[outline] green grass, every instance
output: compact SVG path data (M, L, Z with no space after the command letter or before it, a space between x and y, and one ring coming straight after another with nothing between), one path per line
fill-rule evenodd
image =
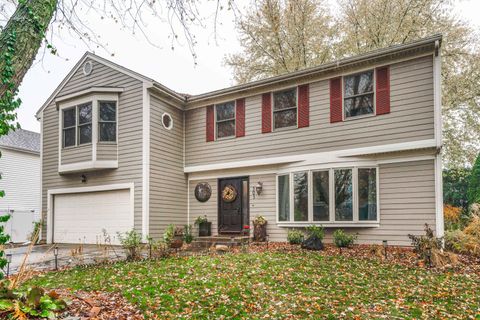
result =
M29 282L50 288L66 288L88 290L118 291L143 310L149 310L163 318L174 318L217 319L222 316L229 318L261 318L269 314L271 318L347 318L372 319L384 316L388 318L453 318L466 319L468 314L472 319L480 319L480 280L478 276L446 273L436 273L421 269L411 269L397 265L386 265L372 260L322 256L312 252L292 253L258 253L180 258L172 258L156 261L147 261L73 269L65 271L45 274Z

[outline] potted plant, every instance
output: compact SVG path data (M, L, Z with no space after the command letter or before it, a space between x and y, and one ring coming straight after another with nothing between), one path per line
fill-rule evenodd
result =
M199 237L211 236L211 222L209 222L206 215L202 216L199 216L195 221L195 225L197 225L199 229Z
M253 240L259 242L265 242L267 238L267 220L262 216L258 216L253 220L254 232Z
M248 225L244 225L243 228L243 233L246 237L247 236L250 234L250 226Z
M170 247L174 249L177 249L182 247L184 239L184 232L183 227L175 227L174 231L174 235L172 240L170 244Z

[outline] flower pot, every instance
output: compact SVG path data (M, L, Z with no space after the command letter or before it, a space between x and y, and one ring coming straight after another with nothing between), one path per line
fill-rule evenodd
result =
M265 224L254 224L254 231L253 240L257 242L265 242L267 238L267 222L263 223Z
M199 227L199 237L211 236L211 222L203 222L198 225Z
M174 236L174 237L170 243L170 248L174 249L178 249L182 247L183 245L183 237L181 236Z

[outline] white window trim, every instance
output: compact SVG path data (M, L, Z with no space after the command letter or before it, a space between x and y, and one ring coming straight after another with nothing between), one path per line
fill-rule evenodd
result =
M92 94L65 101L58 104L59 115L58 119L59 123L58 128L59 132L58 141L58 163L61 167L62 159L62 150L72 150L76 148L87 146L91 146L92 150L92 160L94 163L97 159L98 132L99 105L97 101L115 101L117 108L116 112L117 122L117 127L116 134L117 132L116 142L110 142L110 144L118 144L118 134L119 100L118 92L111 93L107 92L106 93ZM77 139L77 131L76 134L76 144L77 145L65 148L63 146L63 110L88 102L92 102L92 143L79 145ZM78 114L76 120L78 123Z
M237 118L236 120L237 110L237 101L235 100L229 100L227 101L222 102L215 104L214 105L214 131L215 141L229 140L232 139L236 138L236 134L237 134L236 130ZM230 121L234 120L234 133L233 135L219 138L218 136L217 123L218 125L217 118L217 105L222 105L231 102L235 103L234 104L234 117L231 119L224 120L220 120L220 122L223 122Z
M372 117L376 116L376 94L377 96L376 87L376 68L371 68L363 70L362 70L355 73L342 75L341 78L342 97L341 101L342 105L342 117L343 121L349 121L366 118ZM344 78L346 77L358 75L364 73L371 71L374 72L373 73L373 112L374 113L357 116L350 117L346 117L346 115L344 103L345 99L346 99L345 94Z
M378 227L380 223L380 214L379 167L376 165L362 165L360 166L341 166L333 168L312 169L304 170L297 170L290 172L278 173L276 176L276 194L275 198L276 204L276 223L281 227L302 227L310 225L321 225L327 227ZM377 220L359 220L358 193L358 169L367 169L376 169L376 180ZM339 221L335 220L335 201L334 170L340 170L343 169L348 169L352 170L353 205L353 220L349 221ZM313 172L329 171L329 221L313 221ZM308 221L294 221L294 183L293 174L307 171L308 181L308 200L309 204L308 211ZM279 177L289 175L289 211L289 221L279 221L279 204L278 183Z
M281 89L274 91L271 92L271 124L272 132L277 132L286 131L294 129L298 129L299 116L298 107L299 103L298 86L294 87L289 87ZM296 120L296 125L294 126L289 126L281 128L275 128L275 124L274 117L275 112L278 112L292 109L293 110L295 108L289 108L276 111L274 109L274 96L276 93L280 93L285 91L289 91L290 90L295 90L296 100L296 107L295 105L297 119Z
M96 119L99 121L96 121L97 133L97 143L102 144L114 144L114 145L118 143L118 110L119 112L118 103L118 97L115 99L100 99L96 100L97 106L96 114L97 112ZM100 123L113 123L113 121L101 121L100 116L100 102L115 102L115 118L116 134L115 141L101 141L99 131L100 133Z

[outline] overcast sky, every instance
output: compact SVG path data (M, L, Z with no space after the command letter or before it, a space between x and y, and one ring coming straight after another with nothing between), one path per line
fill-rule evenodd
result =
M100 20L96 14L87 14L88 25L94 29L99 30L104 42L108 44L108 49L114 56L104 50L93 47L88 48L83 42L76 37L63 32L61 39L56 38L54 42L60 57L49 54L37 58L35 65L28 72L21 86L19 95L23 102L18 112L18 117L22 128L39 132L41 128L34 116L37 111L84 53L88 50L124 66L154 79L172 89L184 93L197 94L233 85L231 70L223 65L225 55L238 52L240 48L234 27L234 20L230 12L222 15L220 26L215 38L211 24L207 24L205 28L195 28L194 32L199 40L195 50L198 57L196 66L186 44L176 44L173 51L169 42L165 39L169 32L169 25L164 23L149 22L148 30L152 41L160 45L160 47L151 46L141 35L134 35L128 30L123 30L117 25L108 20ZM458 14L480 27L480 0L464 0L457 6Z

